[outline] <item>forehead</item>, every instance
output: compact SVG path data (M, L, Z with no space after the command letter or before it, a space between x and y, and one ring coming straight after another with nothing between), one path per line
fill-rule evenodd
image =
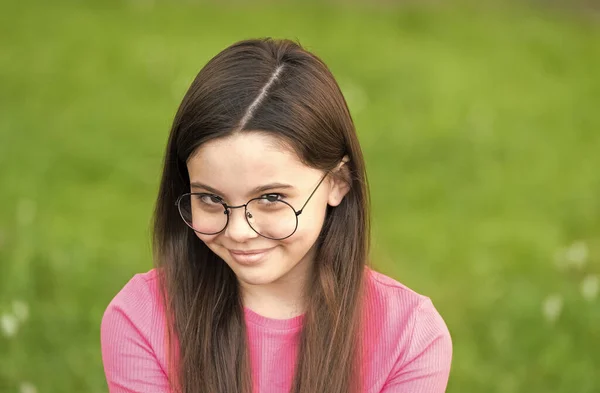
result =
M245 187L255 187L267 181L291 181L315 170L302 163L294 151L279 139L268 134L257 132L243 132L228 137L210 141L200 146L187 162L188 169L191 181L201 181L221 190L234 192Z

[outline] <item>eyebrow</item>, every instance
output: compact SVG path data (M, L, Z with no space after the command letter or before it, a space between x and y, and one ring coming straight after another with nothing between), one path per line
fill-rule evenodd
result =
M275 189L293 189L295 188L291 185L283 183L275 182L253 188L249 194L250 195ZM220 195L225 195L218 190L200 182L191 182L190 184L192 188L201 188L206 190L212 193Z

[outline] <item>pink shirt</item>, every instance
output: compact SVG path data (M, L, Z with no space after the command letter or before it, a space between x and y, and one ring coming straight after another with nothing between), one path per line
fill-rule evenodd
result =
M452 353L451 338L445 323L428 298L416 293L393 279L368 268L368 320L364 332L367 348L363 365L365 372L365 393L440 393L445 391L449 375ZM135 275L114 298L108 306L103 317L101 327L101 342L103 363L110 393L169 393L165 346L165 321L159 296L156 274L154 269L146 273ZM255 393L288 393L291 387L303 315L283 320L266 318L245 307L245 316Z

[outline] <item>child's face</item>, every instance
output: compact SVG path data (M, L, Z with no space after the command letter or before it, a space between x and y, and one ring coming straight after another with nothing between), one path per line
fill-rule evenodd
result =
M257 132L246 132L223 139L214 140L202 145L188 161L187 166L191 183L191 192L215 194L229 206L243 205L253 198L268 194L272 200L280 198L287 202L297 211L301 208L324 175L322 171L316 170L301 163L295 153L289 149L283 149L274 137ZM261 236L252 229L246 220L244 208L231 209L227 226L223 231L215 235L196 234L206 245L229 265L243 285L259 285L290 282L305 279L314 261L314 245L323 225L327 205L337 206L347 191L346 187L329 175L317 189L298 218L298 227L291 237L281 240L273 240ZM271 183L282 183L290 186L285 188L273 188L253 194L252 189ZM233 251L266 250L265 254L252 256L236 256ZM273 233L277 228L263 228L266 233ZM212 203L219 200L207 196L206 201ZM271 194L282 194L281 198ZM212 189L203 188L199 183Z

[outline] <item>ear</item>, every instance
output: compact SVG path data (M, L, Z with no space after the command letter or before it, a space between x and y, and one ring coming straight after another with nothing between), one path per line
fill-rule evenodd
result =
M351 179L350 174L350 170L347 164L349 162L349 158L346 154L333 172L330 178L330 189L328 197L328 205L335 207L339 205L350 189Z

